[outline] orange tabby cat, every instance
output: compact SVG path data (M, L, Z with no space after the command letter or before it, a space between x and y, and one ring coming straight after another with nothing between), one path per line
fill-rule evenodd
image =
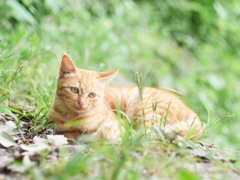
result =
M173 130L179 132L181 136L185 137L190 131L195 131L191 137L192 140L200 135L202 130L200 121L196 114L191 110L180 100L174 95L165 91L154 88L147 87L142 90L142 100L140 100L139 94L139 90L137 86L116 86L105 89L105 85L114 78L118 71L98 72L81 69L78 69L70 58L65 54L62 59L55 98L49 115L50 120L55 121L56 125L56 133L63 134L67 137L77 138L84 133L89 133L96 137L103 138L107 140L120 140L120 132L118 122L115 116L114 110L118 108L125 113L128 117L132 117L135 122L142 120L146 126L150 126L159 123L160 119L164 119L166 124L166 130L171 131Z

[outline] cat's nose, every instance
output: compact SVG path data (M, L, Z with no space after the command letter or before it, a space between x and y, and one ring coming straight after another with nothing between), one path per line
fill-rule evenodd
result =
M79 107L83 107L84 105L85 104L81 101L80 101L77 103L81 106Z

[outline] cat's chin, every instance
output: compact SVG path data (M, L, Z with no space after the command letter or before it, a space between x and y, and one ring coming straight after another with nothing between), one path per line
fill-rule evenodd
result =
M86 110L82 108L78 108L74 107L74 110L78 112L83 111L84 111Z
M81 111L83 109L77 108L74 107L75 110L77 111Z
M86 108L74 107L72 108L77 112L85 112L86 110Z

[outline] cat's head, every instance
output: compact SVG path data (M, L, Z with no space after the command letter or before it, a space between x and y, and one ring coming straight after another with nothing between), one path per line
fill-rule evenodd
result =
M57 89L56 94L58 101L58 103L62 103L60 106L71 110L76 112L85 111L91 111L100 106L101 106L104 98L104 86L110 81L111 81L118 72L118 70L111 71L105 72L98 72L81 69L77 68L72 60L66 55L63 55L61 65L59 73Z

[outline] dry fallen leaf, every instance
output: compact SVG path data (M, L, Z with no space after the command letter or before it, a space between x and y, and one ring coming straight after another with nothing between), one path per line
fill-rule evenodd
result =
M22 149L32 153L37 153L42 151L43 150L49 150L50 152L51 148L49 147L50 146L44 143L39 143L37 144L23 145L25 144L20 145Z
M13 161L13 158L12 157L2 156L1 157L0 169L5 167L6 166L11 162ZM0 177L0 179L1 179L1 178Z
M0 131L0 144L5 147L16 146L17 145L14 140L13 137L6 132L2 131Z
M47 135L47 139L50 145L55 146L60 146L65 145L69 142L67 142L67 138L62 135Z
M30 167L34 166L35 164L35 163L31 161L29 156L27 155L24 156L22 161L25 166L29 168Z
M10 121L7 121L4 125L0 125L0 133L2 131L6 132L11 135L14 135L19 133L18 129L17 128L17 127L14 122Z
M33 139L34 144L36 144L43 143L48 144L48 140L44 138L42 138L35 136Z
M7 166L7 169L11 171L12 172L18 173L22 173L26 172L27 168L18 164L11 164Z

